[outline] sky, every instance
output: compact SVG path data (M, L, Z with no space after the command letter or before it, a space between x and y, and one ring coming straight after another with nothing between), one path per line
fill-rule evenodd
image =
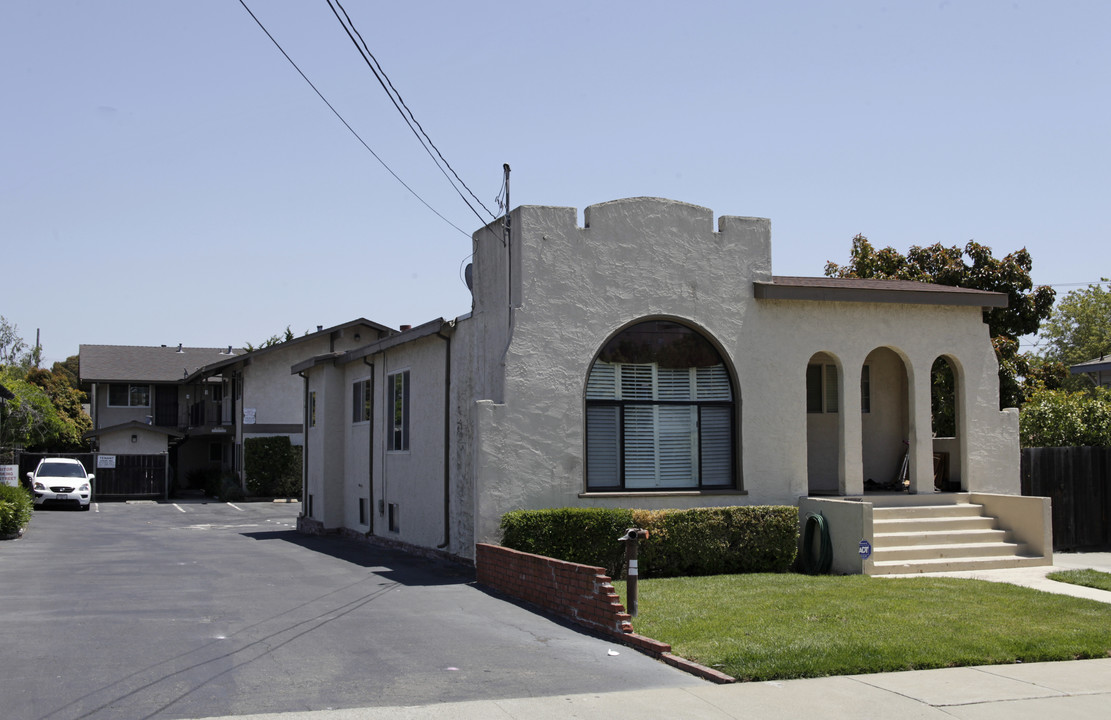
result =
M1025 246L1033 256L1033 280L1064 293L1111 275L1111 42L1111 4L1102 0L752 2L498 1L392 3L340 0L366 45L432 141L474 194L497 216L504 162L511 166L510 204L577 207L628 197L662 196L710 208L715 214L771 218L774 274L822 276L826 261L847 262L853 236L862 232L878 247L980 242L1000 257ZM236 346L365 317L392 327L469 313L470 297L462 278L474 232L490 219L482 208L472 211L424 151L324 0L244 0L256 17L368 147L359 142L284 57L238 0L4 0L0 7L0 312L30 344L39 330L47 364L77 353L79 344Z

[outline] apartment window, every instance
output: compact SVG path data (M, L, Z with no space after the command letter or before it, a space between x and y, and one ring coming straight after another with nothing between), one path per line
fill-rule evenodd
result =
M388 449L392 451L404 451L409 450L410 381L410 374L408 370L393 374L388 377L388 387L391 416Z
M641 322L618 334L604 346L588 375L586 394L586 449L587 489L592 490L653 490L734 487L734 405L731 379L720 354L706 338L689 328L672 321Z
M308 421L309 427L316 427L316 392L311 390L309 394Z
M806 372L806 385L807 413L837 413L839 409L838 373L836 365L808 365Z
M108 405L114 407L150 407L150 385L137 385L118 383L109 383Z
M369 378L352 383L352 423L366 422L371 419L372 397L373 381Z

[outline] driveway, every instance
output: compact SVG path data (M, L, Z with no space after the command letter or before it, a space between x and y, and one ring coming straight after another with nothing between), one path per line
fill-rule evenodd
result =
M307 537L292 531L299 505L263 503L100 504L91 512L37 511L23 540L0 543L0 705L7 720L70 720L78 718L175 718L607 692L642 688L698 686L700 681L627 648L590 636L487 594L475 586L469 572L337 537Z

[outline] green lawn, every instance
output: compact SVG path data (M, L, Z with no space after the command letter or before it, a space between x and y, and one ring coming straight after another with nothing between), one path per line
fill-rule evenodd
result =
M1111 655L1111 605L999 583L949 578L876 578L865 576L810 576L794 574L753 574L640 580L638 615L632 622L636 633L672 644L673 653L744 680L767 680L957 666L1104 657ZM626 597L625 583L614 583L622 598Z
M1107 591L1111 591L1111 574L1091 569L1079 569L1075 570L1059 571L1049 573L1046 577L1051 580L1084 586Z

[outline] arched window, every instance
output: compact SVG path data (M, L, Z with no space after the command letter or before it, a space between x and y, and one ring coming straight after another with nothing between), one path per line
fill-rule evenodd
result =
M719 351L701 334L674 321L656 320L638 323L615 335L603 348L589 372L586 394L586 478L588 490L653 490L734 487L734 396L730 377Z

